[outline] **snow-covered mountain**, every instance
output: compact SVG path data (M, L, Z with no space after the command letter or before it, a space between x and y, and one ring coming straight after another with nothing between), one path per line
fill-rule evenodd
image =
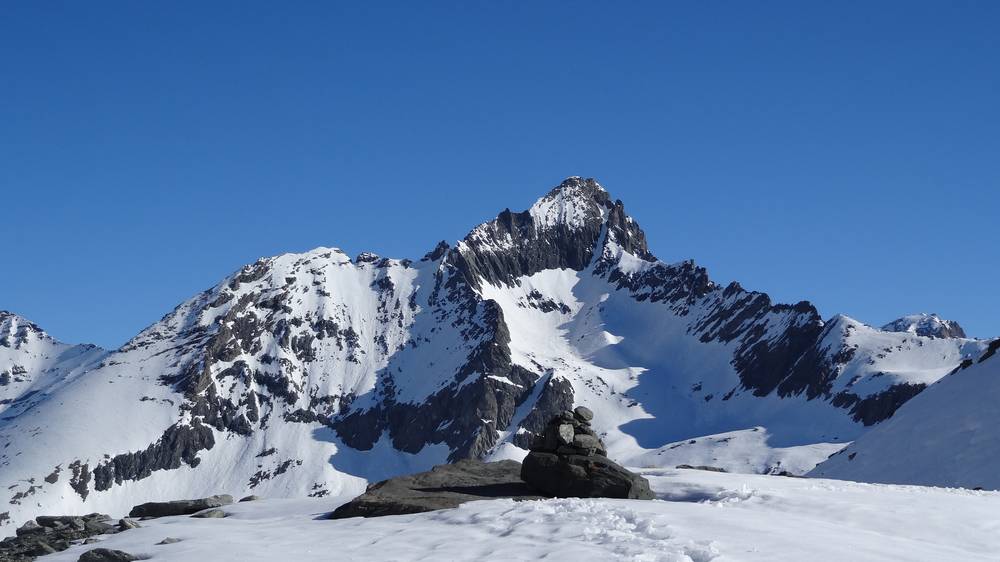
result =
M996 470L1000 455L1000 409L997 405L1000 391L1000 339L993 341L978 359L965 361L953 372L930 387L922 394L906 404L889 420L863 435L855 442L818 466L811 474L820 477L878 482L973 488L1000 489L1000 473Z
M418 261L391 259L365 253L353 258L331 247L259 260L185 302L116 351L91 357L30 396L23 394L0 424L0 477L9 505L0 520L19 522L37 513L122 512L142 501L223 493L273 496L334 495L361 491L366 481L465 457L517 458L551 415L576 403L590 407L612 458L636 465L713 464L748 472L804 471L884 419L920 391L984 349L985 342L878 330L841 315L825 322L810 303L774 304L766 294L744 290L739 284L718 285L694 262L665 263L655 259L637 222L594 179L569 178L522 213L504 211L451 247L443 242Z
M882 330L887 331L909 333L921 336L945 338L966 338L966 334L958 322L940 318L937 314L921 313L902 317L883 326Z
M11 312L0 310L0 415L11 417L32 403L32 396L49 392L52 387L64 384L100 360L108 352L93 345L68 345L56 341L34 324Z

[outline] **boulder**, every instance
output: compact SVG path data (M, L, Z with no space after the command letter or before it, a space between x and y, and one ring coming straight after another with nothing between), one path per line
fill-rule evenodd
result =
M525 457L521 469L521 478L533 488L549 496L562 497L602 497L628 499L651 499L655 498L646 479L629 471L603 456L597 455L562 454L547 452L532 451Z
M51 528L43 526L32 520L29 520L20 527L16 529L16 536L19 537L42 534L51 532Z
M131 518L126 517L119 520L118 526L118 530L123 531L142 527L137 521Z
M545 498L531 490L520 477L521 464L510 460L486 463L474 460L463 460L453 464L437 466L426 472L394 478L370 485L365 493L340 507L327 516L331 519L380 516L417 513L452 508L469 501L499 498L508 498L519 500Z
M191 515L191 517L196 518L225 518L227 515L225 511L217 508L212 509L204 510Z
M112 524L112 520L110 516L103 514L95 514L84 516L85 533L88 535L95 535L115 532L118 530L116 526Z
M167 537L160 541L161 542L156 543L156 545L166 545L181 542L181 539L172 537Z
M215 508L234 503L232 496L224 494L197 499L162 502L149 502L133 507L128 517L158 517L182 515L190 515L211 508Z
M127 562L139 560L142 558L123 551L104 548L96 548L83 553L78 560L80 562Z
M86 527L84 518L79 516L38 516L35 520L40 526L55 529L71 529L81 531Z
M256 501L262 499L260 496L254 495L250 495L240 499L239 502L245 502Z

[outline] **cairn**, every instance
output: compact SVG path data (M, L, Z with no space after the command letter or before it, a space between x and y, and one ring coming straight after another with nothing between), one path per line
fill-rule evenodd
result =
M531 446L531 451L547 452L565 455L577 455L590 456L594 455L607 456L606 447L592 428L590 424L594 416L593 412L588 408L580 406L571 411L566 410L551 419L542 434L535 439Z
M580 406L571 411L563 411L552 418L543 431L533 442L521 468L521 478L530 486L548 496L561 497L603 497L633 499L650 499L654 497L646 479L625 469L607 458L607 448L591 427L594 414L590 409Z

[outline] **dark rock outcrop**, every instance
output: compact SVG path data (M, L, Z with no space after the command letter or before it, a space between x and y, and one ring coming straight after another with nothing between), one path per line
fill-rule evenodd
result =
M29 562L37 557L65 550L76 542L97 535L119 532L108 515L94 513L82 516L40 516L33 520L25 523L17 529L15 537L8 537L0 543L0 562Z
M453 464L436 466L430 471L390 479L369 486L365 493L337 509L328 516L332 519L408 514L452 508L469 501L500 498L511 498L516 500L545 499L531 490L520 477L521 464L510 460L487 463L471 460L464 460Z
M123 551L104 548L95 548L84 553L78 558L79 562L126 562L142 560L140 557Z
M207 509L220 507L234 503L231 495L223 494L197 499L162 502L149 502L133 507L129 514L130 517L158 517L182 515L190 515Z

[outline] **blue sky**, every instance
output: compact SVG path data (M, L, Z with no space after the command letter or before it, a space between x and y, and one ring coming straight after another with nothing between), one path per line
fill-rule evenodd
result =
M62 340L117 346L181 302L256 257L326 245L399 257L419 257L441 239L454 240L504 208L523 209L567 175L596 176L644 227L654 253L666 261L695 258L722 284L734 279L783 301L812 300L826 317L841 312L876 325L917 310L957 319L976 337L1000 336L995 294L1000 265L997 211L1000 206L1000 2L934 2L356 2L12 2L4 5L0 25L0 307L25 315Z

